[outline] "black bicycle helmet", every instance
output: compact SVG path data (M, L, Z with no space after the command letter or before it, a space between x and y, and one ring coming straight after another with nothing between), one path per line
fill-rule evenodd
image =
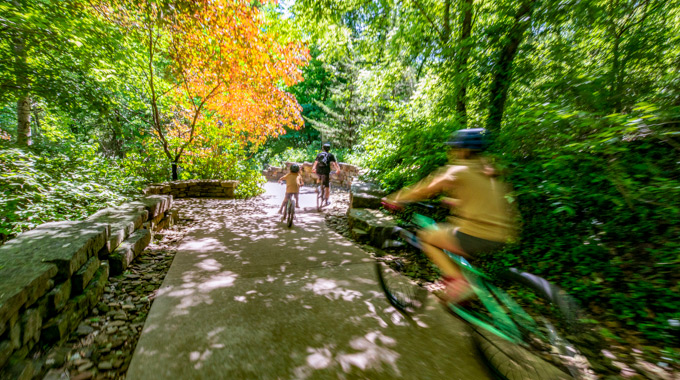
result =
M330 150L331 144L328 142L327 142L322 145L322 149L327 152Z
M463 129L455 132L446 144L452 147L468 149L476 151L482 151L486 149L490 143L488 132L483 128L476 128L472 129Z
M291 164L290 171L293 173L298 173L300 169L298 165L297 164L293 164L292 166Z

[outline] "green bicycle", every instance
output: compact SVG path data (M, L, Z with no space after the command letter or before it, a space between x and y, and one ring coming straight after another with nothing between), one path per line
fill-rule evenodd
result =
M471 264L464 257L444 251L458 265L477 296L461 304L447 303L446 308L454 315L467 323L475 333L474 337L480 351L487 362L500 378L509 380L524 379L595 379L594 375L587 360L569 340L577 326L578 310L574 300L558 287L535 275L512 268L499 274L493 278ZM379 283L389 303L409 318L425 305L422 288L408 282L395 271L388 268L385 264L377 262L376 267ZM407 229L398 227L395 231L405 242L419 249L421 245L416 235ZM436 228L435 221L421 214L414 214L412 221L416 228ZM416 204L430 208L434 206L422 204ZM388 246L394 241L387 240Z

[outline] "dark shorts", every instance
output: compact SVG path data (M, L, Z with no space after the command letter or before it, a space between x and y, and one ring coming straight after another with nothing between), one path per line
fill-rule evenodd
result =
M330 173L325 174L317 173L318 176L321 182L324 186L328 187L330 182Z
M456 229L454 233L457 240L459 244L463 251L469 254L474 256L478 256L498 250L505 245L503 244L505 243L483 239L479 238L463 233Z

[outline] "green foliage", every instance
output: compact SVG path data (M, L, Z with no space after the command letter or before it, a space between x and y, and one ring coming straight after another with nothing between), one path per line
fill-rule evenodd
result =
M584 112L571 112L548 105L538 106L518 118L522 122L515 128L506 130L497 148L505 152L503 158L511 168L510 175L524 220L522 242L500 255L505 266L515 265L555 280L578 298L593 312L604 314L644 333L647 338L662 341L671 341L677 336L668 321L680 318L678 288L680 268L678 235L680 231L680 185L678 181L677 148L669 143L667 131L658 128L659 120L665 118L654 105L642 104L632 113L601 116ZM560 134L552 131L559 124ZM525 122L530 116L533 123Z
M71 141L63 141L60 145L37 146L32 150L24 150L5 145L0 147L0 236L0 241L4 241L23 231L43 223L52 221L81 219L102 208L119 204L139 194L143 183L142 177L126 176L124 170L117 161L104 158L98 154L96 145Z
M361 84L359 80L359 69L355 61L349 60L341 62L334 66L329 66L334 80L328 85L325 100L313 99L314 103L320 110L320 115L314 117L308 116L304 119L321 133L324 141L332 141L336 147L351 148L356 144L360 137L359 133L363 126L371 121L367 117L369 107L360 93L358 88Z
M430 77L415 90L410 103L391 103L391 112L386 114L380 127L365 129L363 140L352 156L357 164L368 170L367 176L376 180L388 191L393 191L420 179L447 162L445 143L453 130L460 129L455 121L448 117L439 115L439 98L441 88L437 86L437 78Z
M109 88L116 79L113 75L118 60L122 60L120 42L124 40L119 30L109 23L93 14L91 9L76 1L57 1L19 0L1 3L0 11L3 21L3 37L0 42L0 102L14 101L19 94L30 93L32 97L48 101L50 108L61 110L75 116L90 115L106 111L111 105Z
M244 198L255 196L260 194L264 191L261 185L266 181L261 173L256 162L243 159L243 156L233 154L233 152L224 151L220 154L208 156L189 156L185 158L180 175L180 180L193 179L226 179L240 181L235 193L235 197Z
M267 156L267 160L262 162L266 165L283 167L286 162L296 162L300 163L305 162L313 162L320 151L321 142L317 141L303 148L297 148L289 147L285 150L279 153ZM335 157L338 162L354 163L355 156L351 155L349 149L331 149L331 152Z

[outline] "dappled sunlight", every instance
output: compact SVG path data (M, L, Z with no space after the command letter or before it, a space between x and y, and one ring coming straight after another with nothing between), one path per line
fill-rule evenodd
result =
M183 274L182 278L183 282L176 286L165 286L160 288L156 297L161 297L166 296L180 301L173 307L172 315L187 315L190 308L203 304L211 304L215 301L207 294L215 290L233 286L238 276L235 272L225 271L218 273L213 273L207 276L201 272L191 271ZM219 265L210 265L206 264L210 269L210 271L219 270Z
M234 272L227 271L210 277L208 280L204 282L199 284L198 289L202 292L209 292L215 289L232 286L235 281L237 276Z
M392 349L397 344L396 340L378 331L371 331L362 336L354 336L349 342L349 349L340 349L334 344L328 344L318 348L308 347L307 351L306 364L298 367L294 370L295 377L303 379L315 377L314 371L336 368L348 374L356 370L364 371L371 370L380 371L387 367L398 376L402 375L396 364L400 354Z
M213 238L203 238L198 240L184 241L177 249L181 251L198 252L212 252L226 248L217 239Z
M318 278L314 283L307 283L303 288L304 290L311 291L318 295L325 297L332 300L337 300L341 299L345 301L353 301L363 295L360 292L342 287L352 285L347 281L338 281L331 279Z
M138 346L146 359L161 358L167 374L182 374L164 378L348 378L379 373L389 378L399 376L406 368L398 365L404 356L428 344L427 331L418 329L429 326L415 317L412 324L387 302L375 277L373 259L354 244L325 226L323 214L302 212L291 230L278 221L278 214L263 214L278 206L278 199L271 199L270 207L251 200L228 200L208 199L180 200L180 216L198 221L180 244L180 249L156 298ZM141 363L134 374L145 370Z
M364 303L367 307L369 312L360 317L354 316L350 317L350 321L351 320L355 322L360 322L360 319L366 318L366 317L375 319L378 323L379 327L383 328L387 328L388 326L387 322L377 314L375 305L368 301L364 301Z
M377 280L373 278L353 277L352 280L356 281L356 282L365 284L374 285L378 285L378 281Z
M377 369L386 364L390 366L399 375L401 375L396 365L396 361L400 355L396 352L382 345L393 347L397 344L395 339L386 336L378 331L368 332L364 337L356 338L350 342L350 346L354 349L361 352L353 353L349 353L338 355L337 359L345 373L350 371L352 367L357 367L364 371L370 369Z
M221 269L222 265L218 263L215 259L207 259L195 265L197 266L201 269L205 271L216 271L220 269Z
M189 361L193 366L195 370L201 369L205 362L209 360L215 350L219 350L225 348L225 345L219 341L219 337L221 333L225 331L225 327L219 327L207 333L207 346L209 347L201 351L191 351L189 354Z

